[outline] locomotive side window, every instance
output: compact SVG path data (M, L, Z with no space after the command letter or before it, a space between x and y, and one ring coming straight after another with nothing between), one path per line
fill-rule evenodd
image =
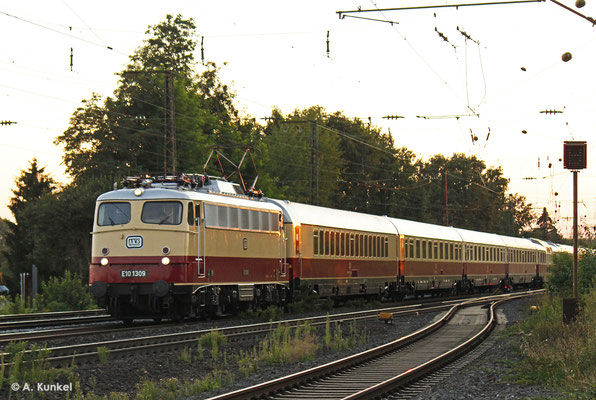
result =
M246 209L241 209L239 210L240 214L240 229L247 230L251 229L250 228L250 217L249 219L250 210Z
M170 201L159 201L155 202L146 202L143 207L141 218L142 222L151 224L168 225L179 225L182 220L182 205L180 202Z
M194 211L194 207L192 202L189 202L188 205L188 210L187 219L188 225L192 226L195 225Z
M112 202L110 203L104 203L100 204L98 212L97 224L100 226L110 226L126 224L130 222L131 216L131 208L130 203L126 202Z

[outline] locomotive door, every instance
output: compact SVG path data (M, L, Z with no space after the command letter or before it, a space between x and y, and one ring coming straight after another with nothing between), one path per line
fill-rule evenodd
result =
M206 275L206 225L205 216L201 214L201 207L197 205L197 219L199 224L198 228L197 241L197 274L199 278L204 278ZM202 207L204 211L206 207Z

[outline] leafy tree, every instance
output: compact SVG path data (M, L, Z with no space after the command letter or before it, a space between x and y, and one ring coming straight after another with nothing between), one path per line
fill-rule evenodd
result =
M344 163L340 184L340 195L337 202L337 207L350 210L374 214L407 217L410 211L408 203L411 200L406 189L414 183L415 179L414 154L405 148L396 149L391 135L381 133L380 129L369 124L365 124L359 119L349 119L337 112L330 115L328 124L330 128L328 133L338 137L340 142L340 148Z
M88 276L88 268L91 249L91 234L93 222L95 202L98 195L111 189L113 182L107 178L90 178L81 183L76 181L65 187L59 192L46 194L24 211L22 218L24 224L31 233L32 250L30 254L30 259L38 268L40 279L47 279L51 276L61 275L64 270L70 270L85 278Z
M22 272L27 272L31 271L33 243L34 237L26 218L24 216L26 210L38 202L40 198L47 194L52 193L56 186L53 180L49 175L45 174L45 167L40 167L35 158L31 161L28 169L21 171L20 175L15 181L16 188L12 190L13 196L10 201L9 208L14 216L15 222L5 221L7 228L4 239L4 247L3 254L8 262L8 269L11 271L5 275L12 289L16 289L18 275Z
M95 94L73 113L69 128L54 141L65 148L64 162L68 173L76 179L91 176L119 177L140 173L163 173L165 92L164 74L170 73L174 82L174 99L178 171L200 172L210 150L214 146L221 147L232 160L239 160L244 149L256 140L258 133L254 121L240 118L233 104L234 95L227 86L219 80L217 66L210 62L200 75L194 74L195 25L193 20L168 15L165 21L150 27L147 32L150 36L130 58L130 63L120 74L120 83L113 96L103 100ZM211 166L208 172L217 172Z
M520 235L523 228L529 225L533 217L530 205L526 204L524 196L514 195L505 196L508 185L508 181L503 175L501 168L487 168L485 163L474 156L469 157L462 154L454 154L450 159L438 154L426 162L420 161L418 164L420 172L418 178L420 184L419 195L422 201L421 213L417 219L427 222L438 224L446 224L448 215L450 225L469 229L513 235Z
M273 182L272 193L267 192L267 196L286 198L298 202L318 204L330 207L334 205L343 164L343 160L339 151L339 141L337 136L321 133L321 126L325 126L328 117L321 107L312 107L305 110L298 110L284 118L278 109L273 111L270 121L265 130L265 135L263 139L263 147L267 150L264 155L266 159L264 170Z

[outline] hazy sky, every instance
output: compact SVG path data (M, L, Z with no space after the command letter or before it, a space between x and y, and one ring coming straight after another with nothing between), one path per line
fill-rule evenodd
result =
M448 156L456 152L479 156L490 166L501 166L510 181L510 192L523 194L539 211L544 206L563 223L571 216L571 175L560 162L564 140L588 140L588 169L580 173L580 214L591 226L596 223L596 163L590 161L596 147L591 134L596 127L592 116L596 107L596 30L590 23L549 1L540 3L359 14L364 17L400 22L392 24L351 18L339 19L335 11L449 3L444 1L232 1L83 1L66 0L0 1L0 121L15 121L19 124L0 127L0 217L11 217L7 205L15 179L34 156L58 181L67 182L61 162L62 151L52 140L65 130L75 109L94 92L110 96L117 86L116 73L124 69L130 54L142 44L148 25L160 23L168 13L196 19L198 36L204 36L205 59L221 65L221 78L237 92L237 107L257 119L268 116L275 105L285 112L320 104L329 112L342 111L347 117L358 117L391 132L398 147L405 146L424 159L440 152ZM596 17L596 1L589 0L579 12ZM566 64L560 57L569 51L574 57ZM458 118L416 118L475 114ZM541 114L541 110L560 110L562 114ZM401 115L403 119L385 120L384 115ZM328 57L326 50L327 30L330 43ZM70 65L71 47L73 51L72 72ZM449 40L444 42L435 28ZM573 8L573 0L563 1ZM479 139L472 143L471 133ZM199 45L196 57L200 62Z

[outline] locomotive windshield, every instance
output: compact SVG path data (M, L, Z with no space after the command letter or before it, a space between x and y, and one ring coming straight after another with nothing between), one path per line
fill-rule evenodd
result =
M170 201L163 201L159 202L148 202L143 205L141 219L144 223L166 225L177 225L181 223L182 219L182 205L180 202Z
M131 207L130 203L124 202L112 202L110 203L102 203L99 207L97 222L98 226L112 226L117 225L126 224L130 222L131 216Z

